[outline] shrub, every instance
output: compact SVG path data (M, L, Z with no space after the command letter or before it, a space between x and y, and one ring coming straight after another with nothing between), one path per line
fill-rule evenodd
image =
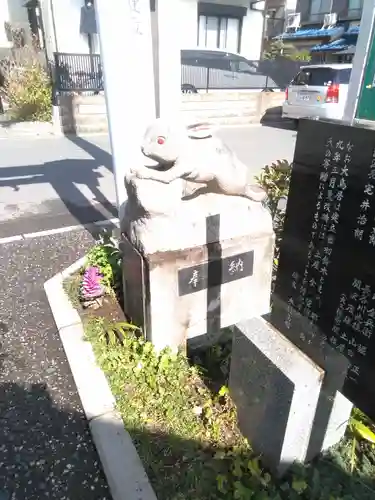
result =
M12 119L23 121L50 121L52 117L52 87L50 79L42 63L38 58L37 53L32 49L25 47L13 52L13 57L2 60L0 64L0 70L3 76L4 80L1 90L2 97L6 100L9 106L9 114Z
M274 40L267 45L263 54L263 58L267 60L274 60L280 57L294 61L311 62L311 53L307 50L298 50L290 44L286 44L281 40Z
M280 208L280 202L287 199L288 194L292 168L292 164L286 160L282 160L265 166L262 170L260 175L256 177L256 181L266 190L268 196L266 202L266 204L272 216L275 234L276 238L275 247L274 265L276 270L278 263L280 246L284 222L285 212L285 208Z
M294 60L292 61L310 62L312 58L310 53L309 51L305 49L306 50L301 50L299 51L297 50L289 55L289 59Z

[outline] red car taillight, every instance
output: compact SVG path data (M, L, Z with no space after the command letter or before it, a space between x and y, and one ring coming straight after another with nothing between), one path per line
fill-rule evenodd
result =
M326 103L338 103L339 101L339 84L332 84L328 87L326 97Z
M288 88L287 86L285 93L285 100L288 101L288 97L289 93Z

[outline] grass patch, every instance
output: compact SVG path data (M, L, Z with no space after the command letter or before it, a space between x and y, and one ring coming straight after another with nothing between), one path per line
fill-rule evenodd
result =
M80 309L81 305L80 300L80 289L82 277L82 271L81 271L68 277L63 283L63 288L69 299L74 308Z
M126 331L120 326L123 335L115 337L107 334L117 325L111 325L104 319L90 317L84 323L86 335L92 344L99 364L107 376L125 425L132 437L159 500L210 500L219 499L284 500L375 500L375 492L372 488L375 469L374 445L361 441L356 441L356 464L354 472L352 466L353 450L351 437L308 466L295 466L283 480L277 480L266 470L238 429L236 409L228 394L227 385L231 347L230 343L192 354L190 359L180 353L176 355L167 350L157 354L151 344L138 335L136 330Z

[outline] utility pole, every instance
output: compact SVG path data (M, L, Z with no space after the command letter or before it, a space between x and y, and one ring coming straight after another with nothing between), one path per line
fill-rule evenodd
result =
M180 13L180 0L155 0L154 9L151 15L152 19L152 34L154 54L155 87L156 103L156 113L158 117L174 120L180 113L181 103L181 46L177 27Z
M101 58L104 76L104 85L111 147L118 209L120 218L122 217L127 199L127 195L124 183L124 178L129 172L130 168L142 162L142 154L140 150L141 139L148 124L155 116L155 99L150 10L150 0L95 0L96 16L100 40Z
M374 0L364 0L361 23L359 33L350 81L347 100L344 112L343 120L352 124L357 121L370 121L375 120L375 87L374 72L372 71L373 61L375 54L374 30L375 14L375 5ZM371 108L374 108L373 119L371 117ZM368 103L368 107L363 105Z

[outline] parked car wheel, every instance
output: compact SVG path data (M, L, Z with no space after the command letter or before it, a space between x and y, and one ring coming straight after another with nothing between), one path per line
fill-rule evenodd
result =
M193 85L189 84L182 84L181 89L182 93L185 94L195 94L198 92L196 88Z

